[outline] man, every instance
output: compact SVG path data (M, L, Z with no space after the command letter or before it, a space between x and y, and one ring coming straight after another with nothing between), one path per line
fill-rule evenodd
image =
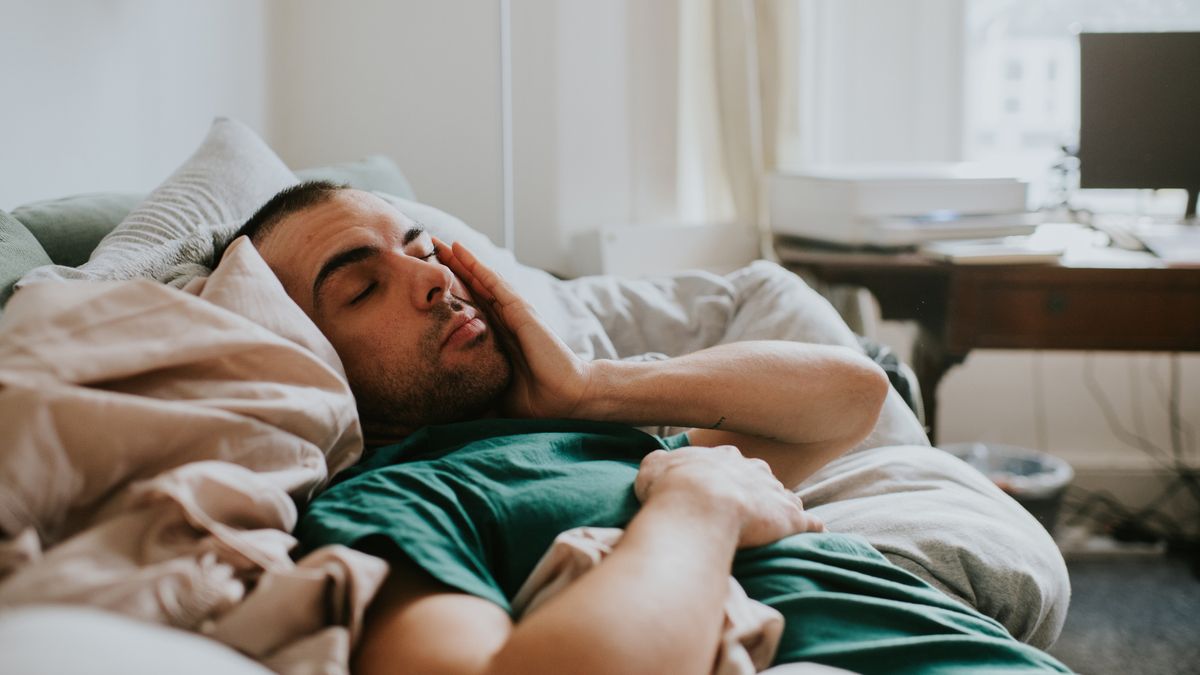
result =
M340 542L381 554L393 565L388 582L373 605L355 664L361 672L514 673L701 673L710 670L722 622L722 605L731 569L750 595L782 610L789 623L778 655L782 661L814 659L859 670L937 660L945 664L1056 668L1054 661L1012 640L996 623L962 607L887 562L859 539L815 533L824 529L789 489L870 433L887 391L886 377L869 360L845 348L778 342L728 344L659 363L584 362L572 353L513 289L462 246L447 247L378 197L326 183L308 183L284 191L267 203L243 228L294 299L322 330L342 358L373 453L312 504L296 533L306 545ZM625 526L625 535L609 558L537 610L514 624L510 616L512 594L555 535L576 525ZM681 436L662 440L633 430L633 424L693 427ZM836 636L817 629L824 618L844 627Z

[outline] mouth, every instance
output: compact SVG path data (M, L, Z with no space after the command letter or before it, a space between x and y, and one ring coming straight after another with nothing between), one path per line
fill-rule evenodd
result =
M452 319L442 343L442 348L458 348L466 345L486 332L487 327L482 318L477 315L472 309L468 309Z

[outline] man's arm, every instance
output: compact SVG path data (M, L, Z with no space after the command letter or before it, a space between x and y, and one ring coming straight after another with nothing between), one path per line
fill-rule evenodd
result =
M407 563L396 564L382 593L372 605L354 669L359 673L444 673L448 675L528 673L710 673L723 622L721 613L735 547L759 545L796 532L820 528L816 521L802 511L799 500L774 479L761 463L744 459L732 448L687 448L646 456L635 487L643 506L612 553L604 561L514 626L502 609L485 600L450 590Z
M633 424L695 427L687 433L691 444L706 446L728 444L737 446L745 455L765 459L785 485L795 486L810 474L866 437L874 427L889 386L884 372L865 356L844 347L777 341L757 341L722 345L665 361L651 362L594 361L590 385L575 416Z
M733 343L658 362L582 361L561 342L529 306L504 280L457 243L452 249L439 242L439 258L464 281L491 316L498 335L505 339L514 368L514 382L507 396L508 414L533 417L566 417L624 422L633 425L661 425L695 427L688 437L694 445L736 444L748 455L765 459L788 486L796 485L815 470L866 437L873 428L889 387L885 374L874 363L854 350L842 347L775 341Z

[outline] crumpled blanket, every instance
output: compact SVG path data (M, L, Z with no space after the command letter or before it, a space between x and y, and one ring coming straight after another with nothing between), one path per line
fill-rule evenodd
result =
M181 291L149 281L41 283L17 292L0 323L0 608L49 603L88 604L153 622L207 634L283 673L344 673L366 606L388 571L384 561L340 546L323 547L295 563L289 556L298 509L335 473L357 461L363 442L353 399L334 349L285 292L253 247L243 240L234 245L218 270Z
M784 624L784 617L775 609L749 598L736 580L730 576L728 593L724 604L725 620L712 675L749 675L764 670L770 665L778 647ZM599 563L611 552L624 533L620 528L579 527L568 530L558 535L514 597L513 607L519 617L531 613Z

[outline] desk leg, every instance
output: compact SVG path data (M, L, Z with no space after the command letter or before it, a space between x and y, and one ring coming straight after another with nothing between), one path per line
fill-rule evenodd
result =
M931 443L937 444L937 389L943 376L953 367L963 362L965 355L947 354L941 337L922 326L919 331L917 339L913 347L913 369L921 388L922 403L924 408L926 429Z

